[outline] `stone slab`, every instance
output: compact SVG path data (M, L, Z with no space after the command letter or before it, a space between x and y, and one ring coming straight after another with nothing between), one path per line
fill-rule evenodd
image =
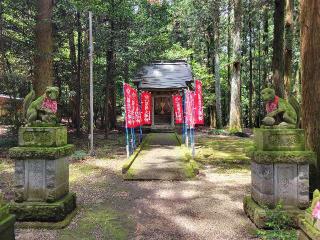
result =
M73 193L69 193L59 200L52 203L38 202L27 202L17 203L15 202L10 205L10 212L16 216L17 221L25 221L54 222L58 222L63 220L71 213L76 209L76 195Z
M74 145L70 144L68 144L63 146L57 147L14 147L9 150L9 154L10 158L15 159L55 159L59 158L73 154L74 150Z
M297 177L298 179L297 165L295 164L275 164L274 166L275 172L274 170L275 178L274 176L275 182L274 180L275 198L275 202L282 202L284 206L285 205L296 206L298 205L298 194L297 196L298 190L297 191L298 185Z
M266 225L268 218L267 220L267 209L262 207L254 201L251 196L245 196L243 200L243 207L246 214L257 227L261 229L267 229L267 225ZM303 210L301 210L297 208L290 208L292 209L287 209L283 210L288 214L288 216L292 221L294 226L292 227L298 227L298 216L302 214L303 214ZM271 210L273 209L269 210L268 211L273 211Z
M255 141L256 147L258 151L305 151L304 129L266 129L258 128L254 130Z
M15 163L15 202L32 201L30 202L36 201L53 202L60 198L68 193L69 189L69 158L60 158L56 159L50 160L40 159L16 160Z
M63 126L59 126L57 127L21 127L19 130L19 139L18 137L19 146L25 146L52 147L56 147L63 146L67 144L67 128Z
M152 133L147 136L148 141L136 157L128 170L123 176L125 180L184 180L196 176L198 170L195 163L188 161L184 161L184 153L176 136L174 133Z

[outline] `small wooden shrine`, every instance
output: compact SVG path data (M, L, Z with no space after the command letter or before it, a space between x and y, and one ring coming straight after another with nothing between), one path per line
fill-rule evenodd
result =
M138 90L151 92L152 96L152 122L151 129L156 130L172 130L175 128L174 113L172 101L172 95L180 93L185 89L191 87L194 80L190 66L186 61L180 60L175 61L162 61L154 62L141 68L136 75L133 82L137 87Z

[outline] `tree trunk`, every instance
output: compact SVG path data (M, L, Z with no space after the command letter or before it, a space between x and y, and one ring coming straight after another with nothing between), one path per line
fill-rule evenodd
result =
M3 5L2 0L0 0L0 82L4 76L5 72L5 50L4 45L3 28L3 21L2 16L4 11L3 9Z
M77 62L76 87L76 110L75 108L76 116L76 123L75 121L76 132L77 136L80 136L81 120L81 66L82 56L81 58L82 52L82 32L81 21L80 17L81 17L79 10L77 13L77 33L78 37L77 44Z
M76 73L77 69L76 56L76 52L74 35L73 28L71 28L69 33L69 37L68 42L69 40L69 45L70 55L69 55L71 66L71 81L73 89L76 89L76 85L75 87L76 81ZM77 105L75 100L75 96L72 96L71 103L72 101L72 124L74 128L76 125L76 112L75 110ZM59 78L60 84L61 86L61 81Z
M114 129L116 126L116 91L114 75L115 60L114 39L114 24L113 20L110 20L110 38L108 42L107 50L107 54L106 79L106 98L105 109L106 107L105 114L106 118L105 123L106 124L105 131L106 137L108 137L108 133L109 129Z
M285 29L285 45L284 66L284 82L285 94L284 96L287 100L291 93L292 70L293 47L293 40L294 32L293 15L294 1L292 0L286 0L286 4Z
M272 61L273 71L273 80L274 88L277 96L284 97L284 82L283 78L284 66L284 18L285 4L285 0L275 0L274 23L274 28L273 51L273 57Z
M231 23L232 5L231 0L228 0L228 31L227 50L227 56L228 60L227 69L227 81L228 79L227 86L227 90L225 94L225 122L227 125L229 118L230 109L231 89L231 65L230 61L231 61L232 50L231 43L232 45L231 38Z
M268 39L269 31L269 6L266 4L264 8L264 14L263 12L264 18L264 22L263 45L263 52L264 60L262 84L262 88L268 87L267 86L267 81L269 69L268 64L269 45L269 37Z
M240 36L241 28L241 10L242 12L241 4L241 0L233 0L234 16L234 23L232 35L233 43L233 59L234 59L232 71L231 86L230 114L229 130L233 132L237 132L242 130L241 125L241 92L240 85L241 87L240 72L241 50L241 40Z
M35 30L35 41L36 39L35 48L36 46L34 59L35 65L35 72L33 84L37 96L42 95L47 87L53 85L53 77L52 54L52 24L53 0L37 0L36 3L37 12Z
M209 107L210 115L210 128L215 128L217 127L216 122L217 122L216 119L216 115L215 106L211 106Z
M258 36L258 113L256 119L257 120L255 125L257 126L255 127L260 127L261 117L261 111L262 107L261 98L261 88L262 84L261 75L261 57L262 59L261 52L261 26L259 23Z
M317 187L319 187L319 173L320 151L320 110L319 106L320 102L320 61L319 57L320 53L320 14L319 16L320 8L320 0L301 0L301 59L302 67L301 65L302 75L302 119L304 130L305 128L306 141L311 149L316 152L317 158L317 168L318 178Z
M214 57L214 65L215 85L215 90L216 100L215 98L216 106L216 118L217 122L216 125L219 130L222 126L222 121L221 100L221 93L220 72L220 60L219 56L220 50L220 34L219 30L220 20L220 7L218 3L216 3L215 6L215 20L214 25L215 23L214 32L214 40L215 44Z
M249 2L249 128L252 128L253 126L253 84L253 55L252 50L253 46L252 39L252 23L253 19L252 12L251 7L252 9L251 2L250 0Z

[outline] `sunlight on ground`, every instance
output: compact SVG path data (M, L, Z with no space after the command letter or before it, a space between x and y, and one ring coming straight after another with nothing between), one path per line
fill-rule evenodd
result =
M4 159L0 159L0 172L8 172L12 173L14 172L13 163L9 162L8 161Z

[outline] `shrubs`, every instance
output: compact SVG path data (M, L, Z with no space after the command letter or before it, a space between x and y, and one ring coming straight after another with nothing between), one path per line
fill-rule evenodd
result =
M283 208L282 204L281 203L277 204L277 205L275 209L271 210L267 208L266 207L267 219L266 226L271 230L267 230L259 229L256 232L257 237L259 237L264 240L296 240L297 238L297 234L295 229L292 228L293 224L291 219Z

